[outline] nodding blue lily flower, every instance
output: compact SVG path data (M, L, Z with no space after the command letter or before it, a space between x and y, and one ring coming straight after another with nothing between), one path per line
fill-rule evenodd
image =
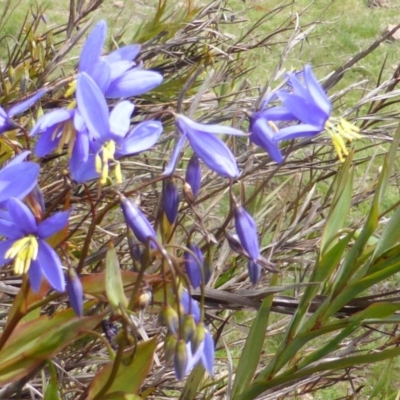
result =
M14 158L0 170L0 208L4 208L8 200L13 197L20 199L22 199L26 196L35 188L39 174L40 168L38 164L24 160L30 152L29 151L25 151Z
M27 206L19 200L15 198L10 198L7 203L7 207L8 213L3 213L0 218L0 234L8 239L4 241L0 242L0 265L3 265L12 260L14 264L14 272L17 274L28 274L32 288L37 292L40 287L42 276L44 276L55 290L62 292L65 290L65 280L60 259L57 254L46 241L46 239L65 227L68 221L69 212L59 212L53 215L44 221L38 224L33 215Z
M303 70L297 73L289 73L287 87L272 93L264 100L263 105L267 106L268 102L277 98L281 101L283 105L264 109L251 115L250 120L250 140L264 149L275 162L280 163L284 160L279 147L280 141L306 137L313 137L323 131L332 111L332 105L321 86L313 74L310 66L307 65ZM282 121L286 124L283 128L278 128ZM296 124L287 126L288 121Z
M91 154L85 161L78 153L76 157L72 155L70 162L72 176L76 181L81 182L101 177L101 183L105 183L108 177L109 163L113 161L116 165L115 174L118 182L121 182L122 178L119 162L115 160L121 157L140 153L150 148L156 143L162 132L162 124L158 121L151 120L142 122L130 130L130 118L134 108L133 104L128 101L119 102L110 113L104 95L90 76L84 72L78 75L76 92L78 108L85 124L93 140L89 142L89 150Z
M105 21L101 20L96 24L91 32L88 36L81 52L78 68L80 72L84 72L91 76L105 96L109 98L122 98L140 95L160 85L163 79L159 73L152 71L143 69L133 61L140 52L140 45L130 45L118 49L106 56L101 57L102 51L107 33L107 25Z
M16 115L22 113L28 109L35 103L45 94L46 90L42 89L34 95L27 99L19 103L14 105L7 111L0 107L0 134L13 129L17 128L19 126L11 119Z
M141 243L146 244L150 239L157 240L157 236L153 228L147 219L137 206L133 202L129 200L124 196L120 195L121 199L120 202L121 208L123 212L124 218L128 226L132 230L136 237ZM151 240L150 246L155 248L155 245Z
M187 139L197 157L203 161L209 168L218 174L230 178L236 178L240 175L234 156L224 142L215 135L217 134L240 135L245 135L242 131L229 127L220 125L212 124L211 125L198 123L182 115L176 115L176 124L182 135L178 140L172 153L170 161L163 175L169 175L173 173L180 153Z

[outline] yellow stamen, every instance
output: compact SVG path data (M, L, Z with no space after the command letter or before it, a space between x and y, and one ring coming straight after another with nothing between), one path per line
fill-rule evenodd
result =
M107 183L109 172L109 161L113 161L116 163L115 172L115 176L118 183L122 183L122 174L120 164L119 162L115 160L116 143L112 139L104 144L101 150L101 156L96 154L96 170L100 175L100 184L104 185Z
M29 235L14 242L5 254L5 258L14 259L14 272L19 275L27 273L30 267L32 261L37 259L38 253L38 242L35 236Z

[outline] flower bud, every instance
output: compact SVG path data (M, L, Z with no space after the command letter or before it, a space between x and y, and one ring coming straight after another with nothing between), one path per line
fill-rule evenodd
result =
M164 186L163 199L163 209L169 223L172 225L174 224L177 217L179 205L179 196L178 191L174 183L169 179Z
M205 326L204 328L204 323L199 323L197 326L192 339L191 342L191 348L192 354L195 354L198 349L203 342L205 337L206 331Z
M189 184L193 195L193 199L197 197L199 191L201 186L201 169L199 161L197 156L194 154L191 158L187 166L187 168L185 178L186 182Z
M194 320L194 316L191 314L184 316L183 325L183 338L187 344L191 340L196 330L196 324Z
M177 345L177 339L175 335L169 335L165 338L164 347L164 356L166 361L168 361L172 359L175 353L175 352Z
M181 294L181 298L180 300L184 310L185 315L186 314L192 314L196 323L196 324L200 322L201 312L200 314L200 309L197 302L194 300L192 298L186 290L183 290Z
M68 271L66 278L66 288L67 292L71 305L75 312L79 317L83 315L83 290L81 282L79 278L74 269L70 268Z
M261 277L261 268L259 264L256 261L250 260L248 262L248 268L249 276L251 281L254 285L257 284Z
M121 200L120 204L124 215L125 220L130 229L132 230L139 241L145 244L150 238L156 241L157 236L153 228L149 222L136 205L125 197L121 195ZM154 243L151 243L152 247L155 247Z
M203 256L200 249L197 245L189 244L187 248L195 254L195 258L191 252L185 252L184 256L185 262L185 269L191 284L195 290L201 285L202 279L202 269L204 261Z
M260 255L257 228L254 220L250 214L246 212L244 208L238 205L235 205L234 213L235 223L236 230L239 237L240 242L242 246L252 260L257 260Z
M163 316L164 323L166 324L170 332L170 333L175 334L177 333L179 324L179 320L177 312L169 305L168 304L164 306L162 317Z
M178 341L175 351L174 363L175 369L175 373L176 377L178 380L182 380L186 374L186 370L188 362L188 354L185 341L181 339L181 340Z

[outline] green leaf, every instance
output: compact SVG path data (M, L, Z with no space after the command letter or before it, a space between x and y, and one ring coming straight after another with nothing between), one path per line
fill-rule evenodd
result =
M192 370L189 375L186 381L185 385L179 398L179 400L191 400L195 399L199 391L198 389L201 383L204 376L205 370L201 364L197 364Z
M154 336L151 340L138 344L132 362L128 365L120 364L118 370L116 377L107 392L107 396L115 395L137 394L148 374L153 361L153 356L156 346L156 339ZM114 361L111 361L101 368L94 378L89 388L87 400L93 399L100 391L108 379L113 368Z
M53 364L49 362L48 366L50 370L50 378L44 394L44 400L61 400L61 398L58 389L59 386L57 380L57 374L55 368Z
M19 379L28 374L41 364L45 360L50 358L79 337L82 333L93 329L101 320L103 316L84 317L82 318L75 317L72 310L68 310L55 314L51 320L46 316L18 325L9 340L0 353L0 384L5 384Z
M350 168L351 164L351 157L348 157L342 167L336 182L336 187L333 200L321 239L321 253L322 255L328 251L339 239L339 232L343 227L349 211L351 203L353 176L353 172Z
M235 381L233 385L232 394L233 398L244 390L250 383L253 378L257 368L265 337L265 333L267 328L273 299L273 294L264 299L252 325L239 361L236 371ZM272 286L276 284L278 280L278 275L276 274L271 276L271 284Z
M107 251L106 262L106 294L111 306L116 310L120 310L120 307L126 308L128 305L128 300L125 295L121 274L121 271L116 251L111 241L108 246L109 250Z

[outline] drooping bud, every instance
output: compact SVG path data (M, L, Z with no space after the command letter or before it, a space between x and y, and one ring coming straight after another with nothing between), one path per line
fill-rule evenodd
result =
M207 284L210 280L213 272L212 261L211 253L209 252L207 252L207 256L205 260L204 261L203 266L204 284Z
M183 325L183 338L187 344L190 341L195 333L196 329L196 324L194 320L194 316L191 314L184 316Z
M66 278L66 290L72 307L76 314L81 317L83 313L83 290L81 282L79 278L74 269L70 268L68 271Z
M192 354L195 354L198 349L203 342L205 338L206 329L205 328L204 323L199 323L197 326L191 341L191 346Z
M203 256L199 247L193 244L188 244L188 248L192 252L185 252L184 256L185 262L185 266L186 272L190 281L190 282L194 289L197 289L201 285L202 279L202 269L204 261ZM192 251L196 257L193 256Z
M169 335L165 338L164 347L164 356L166 361L168 361L172 359L175 353L175 352L177 345L177 339L175 335Z
M250 260L248 262L248 268L249 276L251 281L254 285L257 284L261 277L261 268L259 264L256 261Z
M170 332L170 333L175 334L177 333L179 325L179 318L177 312L168 304L164 306L164 307L162 315L164 320L164 322L167 326Z
M197 156L194 154L191 158L187 166L187 168L185 176L186 183L190 185L191 191L192 191L193 199L197 197L199 191L201 186L201 169L199 161Z
M175 185L172 180L168 180L164 185L163 198L163 209L168 220L168 222L172 225L174 224L177 217L179 205L179 194L177 189Z
M241 254L239 253L243 253L243 248L240 242L238 235L226 230L225 232L225 236L228 241L229 247L235 252Z
M182 339L180 340L179 340L176 347L174 360L175 372L176 377L178 380L182 380L186 374L186 370L188 362L188 354L185 341Z
M246 212L244 208L238 205L235 205L234 213L235 223L236 230L239 237L240 242L242 246L252 260L257 260L260 255L258 237L256 224L254 220L250 214Z
M139 241L145 244L151 239L156 240L157 236L153 228L147 219L136 205L125 197L121 195L121 200L120 204L124 215L125 220L131 230L132 230ZM149 244L154 247L154 243Z

